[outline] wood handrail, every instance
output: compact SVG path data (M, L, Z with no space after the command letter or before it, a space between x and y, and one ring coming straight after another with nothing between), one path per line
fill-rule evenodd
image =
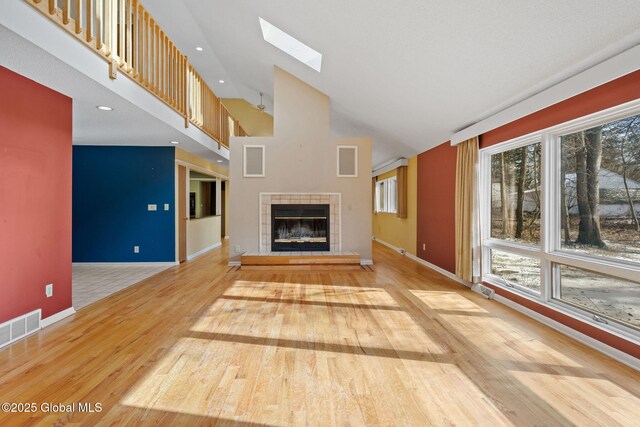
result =
M193 124L218 142L219 146L229 147L230 131L229 119L233 121L233 136L246 136L247 134L222 104L220 100L188 61L187 57L178 49L149 13L138 0L22 0L32 6L94 51L114 67L109 76L116 79L115 67L185 118L185 125Z

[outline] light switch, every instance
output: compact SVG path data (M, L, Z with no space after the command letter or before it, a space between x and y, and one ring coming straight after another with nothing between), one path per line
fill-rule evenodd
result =
M165 203L164 205L164 209L165 211L169 211L170 210L170 206L169 203Z
M155 204L148 204L148 211L157 211L157 205Z

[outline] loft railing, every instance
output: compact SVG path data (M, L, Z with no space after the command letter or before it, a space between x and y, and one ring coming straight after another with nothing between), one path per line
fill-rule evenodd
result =
M109 63L109 76L115 80L119 70L162 101L185 118L185 127L191 123L227 148L231 130L235 136L248 136L236 119L232 118L220 100L190 64L187 57L181 53L138 0L24 0L97 53Z

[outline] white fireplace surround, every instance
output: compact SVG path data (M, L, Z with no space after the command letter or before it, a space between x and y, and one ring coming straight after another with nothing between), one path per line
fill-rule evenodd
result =
M329 220L330 234L330 249L333 253L342 251L341 203L341 193L283 193L261 192L259 195L259 219L260 217L259 232L260 252L271 252L271 205L276 204L328 204L330 208L330 216Z

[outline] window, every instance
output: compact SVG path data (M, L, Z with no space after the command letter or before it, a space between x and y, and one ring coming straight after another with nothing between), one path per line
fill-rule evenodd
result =
M640 100L480 150L480 204L483 263L483 280L610 331L637 339L640 333Z
M540 160L541 144L539 142L502 152L491 156L491 236L496 238L527 243L539 244L540 240Z
M397 209L397 177L394 176L386 179L377 181L375 189L375 202L376 212L389 213L396 213Z
M640 114L630 117L561 136L561 224L560 237L562 248L569 251L640 262Z
M640 313L638 309L640 305L640 284L626 280L574 267L559 264L559 298L563 301L596 314L595 320L601 322L606 321L597 315L599 314L640 328Z
M538 259L497 250L491 250L491 274L503 282L503 284L508 287L518 286L524 289L539 293L540 291L540 261Z

